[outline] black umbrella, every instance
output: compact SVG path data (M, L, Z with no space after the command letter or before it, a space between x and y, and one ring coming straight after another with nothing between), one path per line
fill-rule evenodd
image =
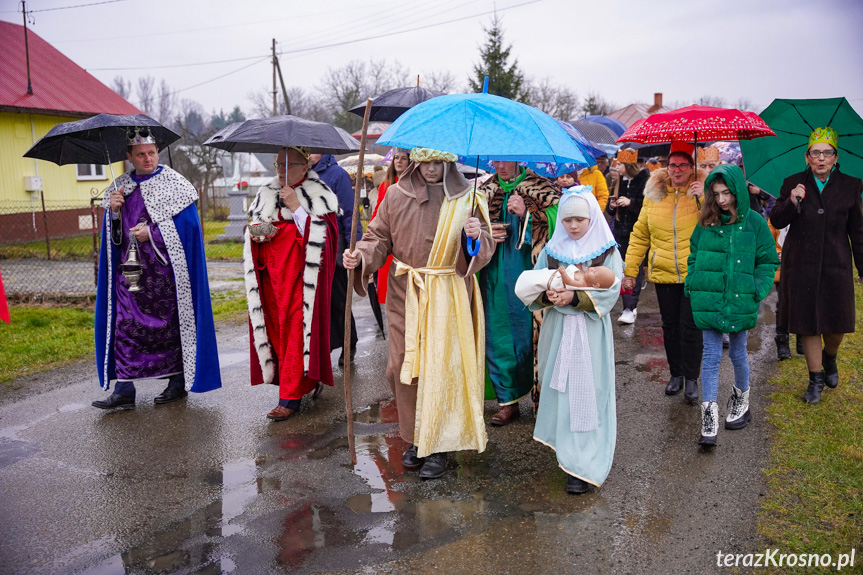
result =
M368 121L393 122L403 113L412 107L427 100L446 94L443 92L424 88L419 86L393 89L374 97L370 115ZM347 111L363 118L366 105L365 103Z
M252 152L277 153L285 146L297 146L308 147L312 153L327 153L338 154L356 151L360 148L359 142L344 130L327 123L313 121L289 115L281 115L268 118L247 120L240 123L230 124L212 136L203 144L230 152Z
M103 165L125 160L128 144L127 129L131 127L147 127L154 136L160 150L180 139L178 135L147 115L124 115L100 114L83 120L59 124L53 128L24 154L24 157L46 160L59 165L74 164L96 164Z
M377 322L382 335L386 340L386 334L384 328L384 324L381 306L378 300L377 287L376 287L378 275L376 271L373 277L373 281L370 281L367 287L367 293L374 316Z

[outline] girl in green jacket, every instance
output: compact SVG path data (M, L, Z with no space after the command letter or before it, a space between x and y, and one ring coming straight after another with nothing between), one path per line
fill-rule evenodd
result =
M732 430L744 428L751 419L749 408L749 364L747 354L747 332L756 325L759 303L770 293L775 271L779 264L772 235L765 220L750 209L745 179L739 167L727 164L718 166L710 173L705 182L705 203L699 221L691 236L685 292L690 297L695 325L703 330L702 391L702 420L700 445L715 446L719 418L717 401L719 368L722 356L722 335L728 332L730 339L729 356L734 367L735 383L729 400L725 428Z

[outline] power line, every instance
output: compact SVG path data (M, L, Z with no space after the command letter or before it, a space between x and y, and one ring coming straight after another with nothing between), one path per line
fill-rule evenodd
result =
M102 0L104 1L90 3L58 7L33 10L28 10L27 13L33 13L53 11L86 7L108 4L128 1L126 0ZM16 10L14 11L4 11L1 13L16 13L20 12Z
M317 51L334 47L392 36L443 25L466 20L490 14L497 11L501 12L528 5L538 3L545 0L530 0L502 8L498 10L490 10L470 15L416 27L404 29L386 33L326 44L281 51L280 54L296 54L313 51ZM246 61L261 58L268 58L270 56L256 55L246 57L213 61L153 66L96 68L87 68L93 71L123 71L161 69L196 66Z

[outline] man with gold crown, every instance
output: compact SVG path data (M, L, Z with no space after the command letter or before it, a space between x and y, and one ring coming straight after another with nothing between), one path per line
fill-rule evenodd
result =
M361 268L354 278L354 290L364 296L369 276L393 256L388 279L387 315L389 327L389 356L386 375L397 404L400 436L409 446L402 459L406 469L421 467L420 478L437 479L445 473L448 452L467 450L484 451L487 441L483 412L485 334L482 301L474 274L489 262L494 249L484 195L475 191L455 167L456 155L425 148L414 148L410 154L411 163L395 184L389 187L373 221L354 251L344 250L343 259L346 269ZM478 244L478 250L469 252L468 237ZM479 217L472 216L477 207Z
M515 296L514 285L522 272L531 269L550 236L554 222L560 193L552 183L514 161L494 161L495 174L480 187L488 199L492 236L496 246L491 262L480 274L479 281L484 304L486 327L486 399L497 399L499 408L489 421L492 425L503 426L520 416L518 401L534 391L534 401L538 401L535 373L535 352L543 312L531 313Z
M839 382L837 354L844 335L855 331L855 303L852 253L858 277L863 277L863 181L839 171L838 135L832 128L818 128L811 133L805 155L807 169L785 179L778 199L771 212L770 221L777 230L790 225L782 247L780 293L777 326L799 335L809 372L809 382L803 400L809 403L820 403L823 387L836 388Z
M338 198L309 166L310 150L302 147L285 147L279 153L276 160L277 176L268 184L260 187L249 209L250 224L247 228L244 247L244 274L250 321L251 385L266 383L279 386L278 405L266 415L272 421L283 421L297 413L306 394L319 395L324 384L333 386L333 378L330 357L330 294L334 270L338 236L336 215L339 208Z
M127 158L133 169L117 178L103 202L105 212L99 261L95 321L96 358L101 387L108 391L112 380L117 380L113 393L105 400L93 401L92 406L102 409L134 409L136 392L133 380L149 378L167 378L169 386L153 400L158 406L188 397L188 391L203 392L221 387L218 357L201 227L195 203L199 196L194 186L171 168L158 163L158 149L155 137L147 127L133 127L127 131Z

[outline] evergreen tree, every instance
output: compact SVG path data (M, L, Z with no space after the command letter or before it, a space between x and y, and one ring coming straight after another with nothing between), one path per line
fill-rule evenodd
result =
M520 101L526 101L528 92L523 73L519 70L517 57L510 66L509 62L512 44L504 46L503 31L501 21L495 13L490 28L483 28L487 35L486 43L480 50L481 62L473 66L474 78L469 78L471 89L476 92L482 92L484 79L487 75L489 79L488 93Z

